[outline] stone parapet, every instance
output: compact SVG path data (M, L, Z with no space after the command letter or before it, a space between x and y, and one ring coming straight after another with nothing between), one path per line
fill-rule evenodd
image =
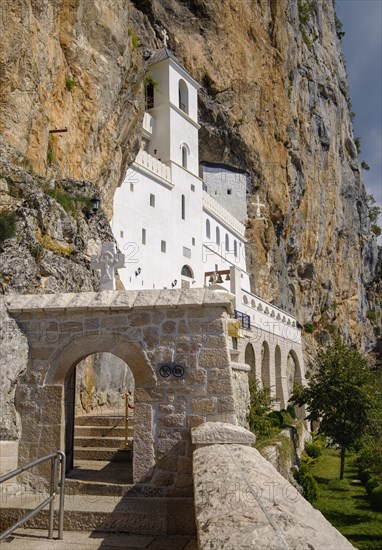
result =
M220 444L219 434L224 429L221 425L216 431L217 441L213 443L213 432L211 427L210 445L199 446L193 453L193 474L197 531L199 548L231 550L261 548L261 550L286 550L309 548L313 550L345 550L354 548L347 539L330 524L319 511L314 509L290 483L284 479L270 463L255 449L246 445L230 444ZM232 426L226 426L227 433L232 433Z

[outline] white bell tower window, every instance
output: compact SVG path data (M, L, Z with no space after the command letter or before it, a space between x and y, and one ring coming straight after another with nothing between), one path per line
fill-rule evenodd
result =
M178 89L179 99L179 108L184 112L189 115L188 94L188 88L186 82L182 79L180 80L179 81Z
M185 145L183 145L182 148L182 167L186 169L187 169L188 157L188 153L187 149Z

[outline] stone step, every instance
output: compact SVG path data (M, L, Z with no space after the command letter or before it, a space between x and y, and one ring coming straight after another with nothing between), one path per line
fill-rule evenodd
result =
M89 448L87 447L97 448L120 449L124 447L124 443L125 441L124 437L99 437L85 436L81 437L75 436L74 443L75 449L80 448Z
M104 448L88 448L74 447L74 460L88 460L111 461L121 462L128 461L132 461L132 449L125 450L123 449L118 450L114 449Z
M67 474L65 484L65 492L70 495L74 494L107 495L121 496L127 493L131 488L133 483L132 468L132 462L76 461L73 470Z
M72 495L65 498L64 530L75 531L87 531L120 532L140 534L159 535L163 536L168 535L195 536L195 517L193 499L189 498L172 498L122 497L93 495ZM46 495L41 496L41 500L36 500L36 496L9 497L2 506L0 522L0 533L19 519L26 513L38 505ZM48 509L42 511L24 525L25 528L48 529ZM57 528L57 510L55 516L55 528Z
M75 422L76 426L124 426L125 419L124 416L114 416L110 415L100 416L89 416L85 415L87 416L82 416L76 417Z
M124 425L115 427L111 426L110 427L94 426L76 426L74 434L80 437L85 436L102 437L109 436L124 437L125 431ZM131 435L133 434L133 426L128 426L128 434Z
M186 550L198 550L196 539L191 537L173 536L156 536L122 533L111 533L75 531L64 531L64 540L50 539L47 538L47 531L39 529L26 529L20 528L9 537L6 541L6 548L12 550L76 550L80 549L85 550L111 550L142 549L155 550L159 549Z

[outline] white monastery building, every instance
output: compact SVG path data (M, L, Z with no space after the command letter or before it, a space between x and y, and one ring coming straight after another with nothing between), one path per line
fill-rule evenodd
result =
M268 385L284 407L294 379L304 381L300 334L295 318L251 293L245 258L245 222L247 218L247 197L251 188L250 176L245 172L223 165L199 162L198 147L198 84L166 47L153 54L149 75L146 80L146 111L144 115L142 144L135 161L128 170L122 184L115 193L112 227L119 248L126 256L125 267L119 270L121 280L126 290L210 287L232 298L235 313L229 333L232 338L231 359L252 365L258 378ZM280 364L292 363L290 375Z

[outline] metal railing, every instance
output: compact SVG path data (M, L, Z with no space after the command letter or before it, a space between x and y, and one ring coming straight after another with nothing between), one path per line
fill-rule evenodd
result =
M237 310L234 310L232 317L241 321L241 324L242 328L247 329L251 329L251 321L250 316L244 313Z
M47 506L49 505L49 517L48 538L53 539L54 513L54 504L58 489L58 477L59 463L61 463L60 482L60 491L58 521L58 538L63 539L64 502L65 494L65 465L66 459L64 451L57 451L35 460L6 474L0 476L0 484L20 474L41 463L51 460L50 493L49 497L46 499L33 510L29 512L21 518L4 532L0 534L0 542L9 536L17 529Z

